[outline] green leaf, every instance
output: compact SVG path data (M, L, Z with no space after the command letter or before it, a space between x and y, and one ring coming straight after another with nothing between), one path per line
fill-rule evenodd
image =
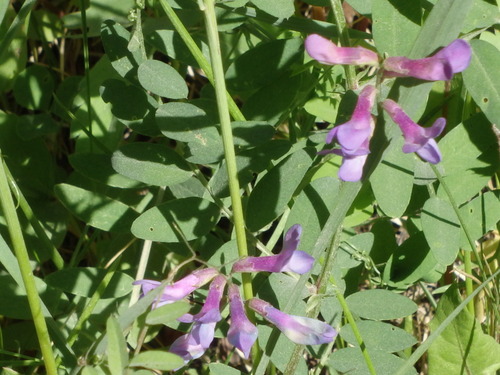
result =
M474 0L472 7L470 11L467 16L463 30L464 34L476 29L484 28L488 28L495 24L500 23L500 11L497 4L488 2L487 0Z
M55 80L50 70L40 65L31 65L19 74L14 84L13 91L16 102L26 108L32 110L46 110L49 108L53 93L55 89Z
M168 186L173 185L187 181L193 174L188 165L182 157L166 145L143 142L134 142L126 145L114 152L111 161L114 170L122 175L134 180L140 181L149 185L160 186Z
M356 375L370 375L371 373L368 369L362 353L359 348L345 348L334 352L329 358L329 363L331 367L343 374ZM404 363L404 359L394 355L371 348L368 352L373 363L377 375L387 375L392 374ZM416 369L411 369L404 373L404 375L417 375Z
M500 367L500 344L492 337L483 333L481 326L478 321L464 308L460 313L432 344L429 349L429 374L446 374L495 375ZM435 316L431 323L431 330L434 331L461 302L456 285L452 285L440 299Z
M72 294L85 297L91 297L108 271L105 269L90 267L79 267L77 268L68 268L54 272L46 276L45 280L48 285L66 292ZM114 272L114 273L102 297L103 298L118 298L126 295L130 293L132 289L132 282L135 280L130 276L121 272Z
M243 91L254 90L269 85L269 83L280 79L283 74L290 69L291 65L301 61L303 54L303 43L302 39L280 39L265 43L262 43L246 52L235 60L228 68L225 76L229 90L238 91Z
M465 85L476 103L482 110L491 123L497 123L500 116L500 71L496 68L497 64L500 59L500 51L494 46L487 42L479 40L471 40L470 44L472 48L472 58L469 67L462 73Z
M274 127L270 124L265 122L257 121L239 121L237 122L231 122L231 123L235 146L244 147L254 147L262 144L269 141L275 133Z
M130 39L130 32L126 30L123 26L111 19L107 19L102 25L101 30L101 39L106 53L113 67L120 76L129 79L131 82L136 81L137 70L139 65L144 59L139 51L130 51L128 47Z
M107 321L106 325L106 329L108 336L108 348L107 352L108 364L111 375L122 375L128 364L128 360L127 345L119 324L114 316L110 316Z
M287 157L268 172L257 184L249 197L246 215L247 226L249 230L253 232L262 228L271 222L283 212L294 193L311 164L312 160L310 155L307 149L300 149Z
M190 304L184 301L180 301L173 303L164 305L154 309L147 314L146 319L146 323L150 325L166 324L170 323L185 314L190 310L191 306Z
M414 1L410 1L396 2L388 0L372 0L373 36L378 53L382 55L386 53L390 56L406 56L410 52L413 43L416 39L419 32L422 18L422 12L420 2Z
M404 213L410 201L413 185L415 158L414 154L408 154L402 153L401 148L404 141L402 136L393 140L384 154L381 162L377 166L370 177L370 181L372 189L378 204L383 213L390 217L401 217Z
M252 2L256 7L273 16L279 18L288 18L292 16L295 11L294 2L291 0L275 0L271 1L265 0L252 0Z
M153 241L164 242L182 242L182 238L176 228L177 226L188 241L198 238L208 233L215 225L218 221L220 216L220 209L213 203L205 199L194 197L180 199L172 200L150 209L145 212L136 219L132 225L132 233L139 238Z
M441 265L446 266L454 262L460 247L460 242L461 228L457 217L453 208L450 203L437 197L433 197L426 201L423 207L421 215L421 221L424 234L431 251L436 259Z
M122 203L105 196L67 184L59 184L54 187L56 196L67 209L78 218L87 224L105 231L118 232L128 232L132 221L136 218L137 214L133 209Z
M188 88L182 76L171 66L161 61L153 60L146 60L139 65L138 72L138 80L145 89L150 91L154 94L171 99L182 99L187 98L188 92Z
M151 369L163 371L167 371L182 367L184 363L183 359L176 355L171 353L159 350L147 350L149 351L142 352L132 358L130 362L130 367L143 367Z
M417 340L411 335L402 329L388 323L373 321L365 321L363 320L356 323L364 343L368 349L375 349L391 353L397 352L412 346L417 343ZM342 338L350 344L355 347L359 346L353 332L351 325L349 324L343 326L339 333Z
M411 315L417 310L417 305L412 301L406 297L390 291L381 289L372 289L369 290L358 292L347 297L346 300L350 309L356 314L363 318L375 320L389 320L401 318Z
M242 375L242 372L235 369L224 364L220 363L210 363L209 365L209 369L212 374L223 375Z

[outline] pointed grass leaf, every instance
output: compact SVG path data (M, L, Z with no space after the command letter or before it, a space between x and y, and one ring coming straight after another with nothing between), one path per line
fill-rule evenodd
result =
M127 345L123 333L120 328L119 324L114 316L110 316L107 321L106 325L106 329L108 337L108 343L107 354L108 364L111 375L122 375L128 364L128 358Z
M190 310L191 306L190 304L184 301L179 301L174 303L161 306L154 309L149 312L146 317L146 323L150 325L156 325L161 324L166 325L174 321L178 318L185 314Z
M154 370L167 371L182 367L184 364L184 360L180 357L174 354L165 351L157 350L147 350L149 351L142 352L134 356L131 360L129 366L132 367L142 367Z
M193 174L189 166L182 157L166 145L143 142L136 142L122 146L119 150L115 151L111 159L113 169L122 175L149 185L160 186L168 186L173 185L187 181Z
M446 266L454 262L460 247L460 242L461 230L459 222L454 210L450 203L437 197L433 197L426 201L423 207L421 215L421 221L424 234L432 252L435 258L441 265Z
M101 194L96 193L68 184L59 184L54 187L55 195L68 210L79 219L89 225L105 231L118 232L129 232L132 221L137 217L137 213L133 209L122 203Z
M46 110L49 108L53 93L55 89L55 80L50 70L40 65L31 65L19 74L14 83L13 92L17 103L30 110Z
M500 51L491 44L485 41L479 40L471 40L470 44L472 48L472 58L469 67L462 73L465 85L476 103L492 123L498 123L500 116L500 71L496 67L500 57Z
M378 204L383 213L390 217L401 217L404 213L410 201L413 185L415 158L412 154L405 154L400 151L403 143L403 138L401 137L392 141L389 147L384 154L382 160L375 169L370 177L370 181L372 189Z
M459 314L432 344L428 350L429 360L429 374L448 374L495 375L500 368L500 344L492 337L484 333L479 322L464 308ZM439 326L454 310L462 302L455 285L452 285L440 299L435 316L431 322L431 331L435 331Z
M101 38L106 54L110 61L113 67L120 76L126 78L132 82L136 81L137 73L137 69L139 65L144 59L139 51L130 51L128 47L130 39L130 32L117 22L108 18L101 26Z
M182 235L187 239L189 241L200 237L208 233L215 225L218 221L220 216L220 210L217 205L205 199L194 197L171 200L148 210L138 217L134 222L131 229L133 234L139 238L153 241L164 242L182 242ZM179 229L183 234L179 234Z
M84 176L94 181L106 184L108 186L116 187L126 189L138 188L144 186L141 182L129 178L118 173L112 168L111 157L109 154L101 154L86 152L76 153L69 156L69 162L73 168Z
M375 349L390 353L401 351L416 344L417 340L411 335L402 329L391 324L377 321L361 320L356 323L364 343L368 349ZM351 345L356 347L359 346L354 335L351 325L349 324L343 326L339 333L344 340Z
M287 157L270 170L256 185L249 198L246 215L247 225L250 231L256 231L262 228L271 222L283 212L305 174L311 165L312 161L309 149L300 149Z
M139 65L138 72L138 77L139 81L144 88L152 93L166 98L175 99L183 99L187 98L188 92L188 88L182 76L171 66L161 61L153 60L146 60Z
M90 267L79 267L77 268L67 268L52 273L46 276L45 280L47 284L55 288L74 295L85 297L91 297L108 271L106 269ZM114 273L102 297L103 299L112 298L117 298L122 297L128 294L132 291L132 282L134 281L132 277L122 272L114 272Z
M401 318L411 315L417 310L417 305L407 297L400 295L388 290L378 289L372 289L355 293L347 297L346 301L349 307L355 314L367 319L378 320L389 320Z
M329 358L329 363L331 367L343 374L356 375L368 375L373 374L369 371L360 348L343 348L333 353ZM368 351L377 375L387 375L392 374L404 363L404 359L392 354L382 351L377 350L372 348ZM404 375L417 375L416 369L411 369L404 373Z

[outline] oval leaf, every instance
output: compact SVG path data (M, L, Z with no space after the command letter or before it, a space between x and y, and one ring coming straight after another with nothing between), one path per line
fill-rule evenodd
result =
M152 310L146 317L146 323L150 325L164 324L165 325L175 320L188 312L191 308L190 304L184 301L179 301L174 303L161 306Z
M188 180L193 174L189 168L189 166L180 155L165 145L141 142L126 145L114 152L111 161L113 168L119 173L134 180L140 181L150 185L161 186L168 186L177 184Z
M176 70L169 65L160 61L154 60L147 60L140 64L138 71L138 77L139 81L144 88L159 96L174 99L182 99L187 98L188 92L187 86L184 80Z
M132 358L129 367L143 367L163 371L167 371L182 367L184 363L183 359L175 354L159 350L147 350L149 351L142 352Z
M373 289L355 293L347 297L346 300L350 309L356 314L363 318L375 320L391 320L405 317L414 313L417 309L417 305L408 298L390 291L381 289Z
M151 208L145 212L135 220L132 226L132 233L137 237L143 239L161 242L181 242L182 238L175 228L177 227L180 229L187 240L192 240L200 237L208 233L215 225L218 221L220 216L220 209L213 203L205 199L194 197L189 197L170 201L156 207Z

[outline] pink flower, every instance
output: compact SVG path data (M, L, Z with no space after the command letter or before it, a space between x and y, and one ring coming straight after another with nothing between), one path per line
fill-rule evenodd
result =
M320 154L324 154L333 153L344 157L339 171L339 178L345 181L358 181L362 178L363 167L369 153L369 143L372 136L375 125L371 111L374 104L377 91L375 87L371 85L366 85L360 93L356 106L350 121L340 125L335 126L328 134L326 138L326 143L338 142L342 149L336 149L321 151Z
M388 98L382 103L382 107L385 109L392 119L400 128L405 139L405 143L402 150L406 153L416 152L421 158L433 164L438 164L441 160L441 153L434 138L440 135L446 124L446 120L443 118L438 118L431 127L424 128L412 121L408 116L401 108L398 104Z
M203 354L209 347L214 338L216 322L208 323L195 322L190 332L180 337L173 342L170 348L170 352L178 355L183 358L185 363L189 362L191 360L201 357Z
M157 301L154 305L156 308L166 304L169 304L182 299L214 278L219 272L213 268L204 268L206 269L197 270L174 283L165 287L163 293L158 297ZM132 283L135 285L141 285L143 296L157 287L162 283L152 280L139 280Z
M343 65L378 65L378 55L374 52L368 49L361 47L337 47L333 42L328 39L316 34L312 34L305 38L305 49L310 56L321 63L328 65L342 64Z
M467 68L471 59L471 48L468 42L461 39L457 39L442 49L431 57L420 59L411 59L404 57L389 57L383 62L384 73L386 77L414 77L419 79L431 81L444 80L450 80L453 76L453 74L461 72Z
M254 298L249 301L249 307L261 315L267 320L272 323L292 341L298 344L309 345L314 345L328 343L334 340L337 333L330 325L315 319L291 315L282 312L266 302L257 298Z
M295 272L301 274L308 272L311 269L314 262L314 257L303 251L297 250L300 240L302 229L300 225L296 224L289 229L285 236L283 248L280 254L276 255L257 257L247 257L239 260L233 265L232 272L257 272L261 271L272 272Z
M257 338L258 332L256 326L250 322L245 313L243 302L241 299L238 286L233 284L229 286L230 313L231 317L231 324L227 336L230 343L244 353L245 358L249 358L250 351Z

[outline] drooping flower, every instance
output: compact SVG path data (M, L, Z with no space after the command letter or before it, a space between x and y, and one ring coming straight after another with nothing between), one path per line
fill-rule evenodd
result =
M291 315L285 313L275 308L269 303L257 298L252 298L249 302L249 307L258 313L274 325L281 331L292 341L298 344L309 345L314 345L328 343L335 339L337 332L330 325L315 319Z
M431 127L422 127L411 120L407 114L402 109L399 105L390 99L386 99L382 104L382 106L387 112L395 123L399 126L403 134L405 141L405 143L402 149L404 153L416 152L421 158L433 164L438 164L441 160L441 154L437 144L434 138L440 135L446 124L446 120L443 118L438 118Z
M366 85L360 93L356 106L350 121L340 125L335 126L328 134L326 138L326 143L338 142L342 149L336 149L321 151L320 154L325 154L332 153L343 156L343 160L339 172L339 177L345 181L360 181L363 169L367 156L370 152L369 147L369 143L372 136L375 125L371 110L375 102L376 92L376 88L371 85Z
M180 337L173 342L170 348L170 352L178 355L183 358L185 363L189 362L191 360L201 357L205 351L209 348L211 343L214 339L216 322L205 323L195 322L190 332Z
M230 343L243 352L245 358L249 358L250 351L257 338L258 332L256 326L250 322L245 313L243 302L240 295L238 286L233 284L229 286L229 294L230 308L231 324L227 336Z
M332 41L317 34L312 34L305 38L305 48L308 54L314 59L324 64L329 65L341 64L342 65L378 65L378 55L374 52L368 49L361 47L337 47Z
M213 268L206 268L194 271L192 273L172 284L166 286L163 292L157 299L157 301L154 305L156 308L166 304L169 304L182 299L214 278L219 272ZM134 282L134 285L141 285L143 296L160 285L160 282L152 280L139 280Z
M181 316L178 320L184 323L190 323L195 322L208 323L217 322L222 319L220 312L220 304L223 294L226 283L226 278L222 275L217 275L210 285L209 291L204 304L200 312L194 315L188 313Z
M284 239L284 243L282 251L276 255L257 257L247 257L239 260L233 265L232 272L258 272L262 271L271 272L295 272L301 274L308 272L311 269L314 262L314 257L303 251L297 250L300 240L302 228L299 224L295 224L287 232Z
M471 58L471 48L468 42L461 39L457 39L432 56L421 59L411 59L404 57L389 57L383 62L384 74L387 77L414 77L419 79L431 81L444 80L450 80L455 73L459 73L466 69L470 62Z

